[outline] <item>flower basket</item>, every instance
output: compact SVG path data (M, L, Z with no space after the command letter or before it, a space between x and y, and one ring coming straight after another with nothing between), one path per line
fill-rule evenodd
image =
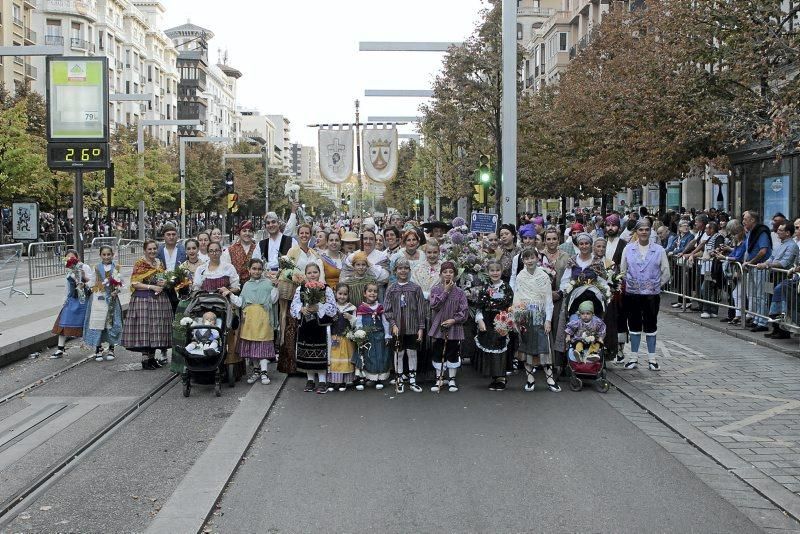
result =
M295 284L294 282L283 279L279 279L277 285L280 299L287 300L292 300L294 296L296 290L299 286L299 284Z

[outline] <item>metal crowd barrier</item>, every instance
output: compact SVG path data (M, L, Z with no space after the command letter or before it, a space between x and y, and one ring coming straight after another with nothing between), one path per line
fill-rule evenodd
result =
M32 287L32 281L65 275L65 269L63 261L64 254L68 248L65 241L51 241L49 242L42 242L30 243L28 246L28 266L31 294L33 294Z
M798 293L799 275L784 269L758 269L752 266L744 266L739 262L729 262L716 259L695 259L691 261L671 255L669 261L672 277L663 293L676 296L681 309L688 311L691 304L699 304L699 310L718 315L724 310L735 309L737 317L741 317L741 328L749 328L745 323L746 318L761 318L761 322L778 323L782 329L792 332L800 332L800 301Z
M140 240L126 239L120 239L118 245L117 252L117 261L120 268L124 267L131 266L143 255L144 242Z
M23 243L12 244L0 245L0 292L8 290L9 292L8 298L12 297L16 293L20 294L26 297L30 296L16 287L16 280L19 268L22 263ZM4 301L0 298L0 303L6 305Z
M84 260L88 263L90 259L99 260L99 250L101 246L111 246L115 253L118 247L120 239L113 237L95 237L91 242L88 248L84 250Z

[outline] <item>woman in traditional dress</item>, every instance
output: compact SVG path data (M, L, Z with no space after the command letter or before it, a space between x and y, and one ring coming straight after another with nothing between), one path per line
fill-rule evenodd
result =
M407 229L402 236L402 241L403 247L401 248L390 257L390 271L394 271L394 265L398 259L403 258L409 261L412 271L417 262L424 260L424 256L419 249L420 243L419 233L413 229ZM390 277L389 283L394 283L395 278Z
M188 238L184 244L184 248L186 252L187 259L179 266L187 271L188 277L183 286L176 289L179 299L177 306L175 316L182 317L189 303L189 296L192 290L193 282L197 269L201 266L207 263L207 261L203 261L200 256L200 243L198 239ZM183 374L185 363L183 357L176 351L172 351L170 366L170 371L179 374ZM176 342L184 342L183 338L178 340L173 340L173 344ZM208 240L208 234L205 235Z
M91 288L92 294L89 299L84 327L84 343L95 348L95 360L99 362L105 360L109 361L114 360L114 346L120 343L123 329L122 311L119 299L119 290L122 282L118 267L113 260L113 250L110 246L102 245L99 250L101 262L93 269L86 286ZM102 345L105 341L109 345L104 353Z
M622 306L622 291L612 291L611 297L607 305L604 316L602 318L606 326L606 334L603 342L606 350L605 356L606 360L617 360L622 361L622 356L618 353L619 349L619 312ZM616 265L613 260L607 258L606 252L607 240L605 237L596 237L593 243L593 253L596 258L603 263L606 273L604 276L607 280L610 275L616 277L620 272L620 266Z
M544 233L544 251L540 256L542 266L555 273L552 277L552 294L554 307L553 316L557 322L560 317L561 308L564 301L563 293L560 289L560 282L570 260L570 255L559 248L560 236L559 230L555 227L551 226L546 229ZM556 343L556 329L551 329L549 336L553 350L554 366L561 372L566 364L566 354L562 351L558 350Z
M92 273L92 268L81 262L77 250L69 249L65 256L65 265L68 265L66 277L66 297L58 316L52 329L52 333L58 335L58 341L57 350L51 355L51 359L62 358L66 350L65 345L67 337L82 337L85 320L88 300L87 291L90 286L87 285Z
M247 384L252 384L259 380L265 385L271 383L268 374L268 363L276 361L276 354L274 346L274 326L277 322L277 316L274 304L278 301L278 292L269 279L264 276L264 262L259 258L251 258L249 262L249 278L242 288L240 295L235 295L223 288L223 294L229 297L234 305L242 309L243 318L239 333L239 341L238 350L239 356L248 360L252 363L252 373L247 380Z
M209 257L207 252L209 243L211 242L210 234L205 231L198 233L197 238L198 246L199 248L197 256L203 263L207 263L209 261ZM188 257L188 250L187 255Z
M309 303L306 296L309 292L307 282L319 282L321 273L319 266L315 263L308 263L305 268L306 281L296 291L291 306L291 315L297 322L296 364L298 372L306 372L307 380L304 391L309 392L314 391L318 394L327 394L328 342L328 328L332 323L337 311L336 301L333 292L329 287L325 286L324 291L325 301L321 303L317 302ZM315 377L318 380L315 387Z
M320 254L323 262L324 276L325 281L332 287L337 287L339 283L344 256L341 251L341 240L337 231L329 231L326 236L327 249Z
M244 285L249 278L249 262L251 258L260 258L260 251L257 243L253 240L254 234L252 221L246 220L241 223L237 228L237 232L239 239L224 251L220 260L223 263L231 263L236 269L241 285Z
M353 362L356 368L356 390L361 391L374 383L375 389L379 390L384 387L384 381L389 378L390 370L390 357L387 342L391 337L390 327L384 313L384 308L378 301L378 284L373 281L366 284L362 297L362 301L356 311L356 329L363 329L367 335L368 345L356 350L353 358Z
M494 322L497 315L510 307L513 299L513 292L509 285L502 280L502 266L498 260L491 260L486 264L490 282L479 291L477 299L477 311L475 317L479 332L475 338L477 361L474 365L484 377L491 377L492 380L488 388L493 391L503 391L506 387L506 354L509 343L508 331L504 336L495 329Z
M538 266L538 252L533 248L525 248L522 253L522 258L525 268L517 277L517 290L514 294L512 306L516 315L522 315L526 320L516 329L520 330L516 357L524 364L527 380L523 390L530 392L534 390L535 384L534 370L536 366L543 365L548 388L554 393L561 390L555 380L553 373L553 363L549 335L551 329L553 308L552 295L552 280L546 272Z
M496 255L498 259L503 267L503 273L502 280L510 284L512 269L513 258L518 254L520 250L517 246L517 232L514 224L503 224L498 232L499 246Z
M193 282L193 289L208 292L216 292L221 294L229 292L238 294L241 288L238 273L232 264L221 262L222 248L220 243L213 240L208 249L210 259L208 263L201 266L196 270ZM231 328L226 334L227 338L226 343L227 349L224 364L234 366L235 378L241 377L247 371L243 360L237 353L238 334Z
M168 297L164 292L165 281L163 277L164 267L157 257L158 245L155 240L146 240L144 244L144 256L135 262L131 278L131 289L133 293L131 297L123 329L122 344L128 350L142 353L142 368L146 370L158 369L161 365L155 358L155 350L164 352L171 346L173 314L172 306Z
M297 321L291 320L290 311L291 303L296 292L296 285L290 295L280 290L279 303L279 310L280 328L283 333L281 337L282 342L279 350L278 365L278 370L290 375L296 371L296 347ZM286 256L293 261L297 269L303 272L308 264L312 263L318 266L320 273L320 281L325 282L322 257L313 249L309 245L313 227L304 223L297 227L297 244L289 249Z

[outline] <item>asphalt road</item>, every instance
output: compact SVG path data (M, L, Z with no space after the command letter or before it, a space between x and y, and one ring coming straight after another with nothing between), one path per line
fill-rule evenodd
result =
M680 533L699 532L752 533L761 530L591 390L553 394L547 391L522 392L520 377L513 377L510 390L489 393L484 380L465 378L458 393L405 393L395 399L393 390L335 393L324 396L301 392L305 379L291 378L241 466L231 482L209 526L213 532L549 532Z

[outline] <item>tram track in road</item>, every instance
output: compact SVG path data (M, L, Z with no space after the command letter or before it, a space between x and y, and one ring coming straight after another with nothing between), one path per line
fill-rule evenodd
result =
M66 367L36 380L10 393L0 397L0 406L33 390L42 386L80 366L90 361L94 360L94 356L91 355L74 362Z
M89 456L117 431L128 424L179 382L179 375L170 374L146 393L130 404L112 420L64 455L44 472L9 498L0 504L0 530L4 529L48 488L67 474ZM5 402L33 389L30 384L0 399L0 403ZM91 357L74 363L67 368L47 377L49 381L91 359Z

